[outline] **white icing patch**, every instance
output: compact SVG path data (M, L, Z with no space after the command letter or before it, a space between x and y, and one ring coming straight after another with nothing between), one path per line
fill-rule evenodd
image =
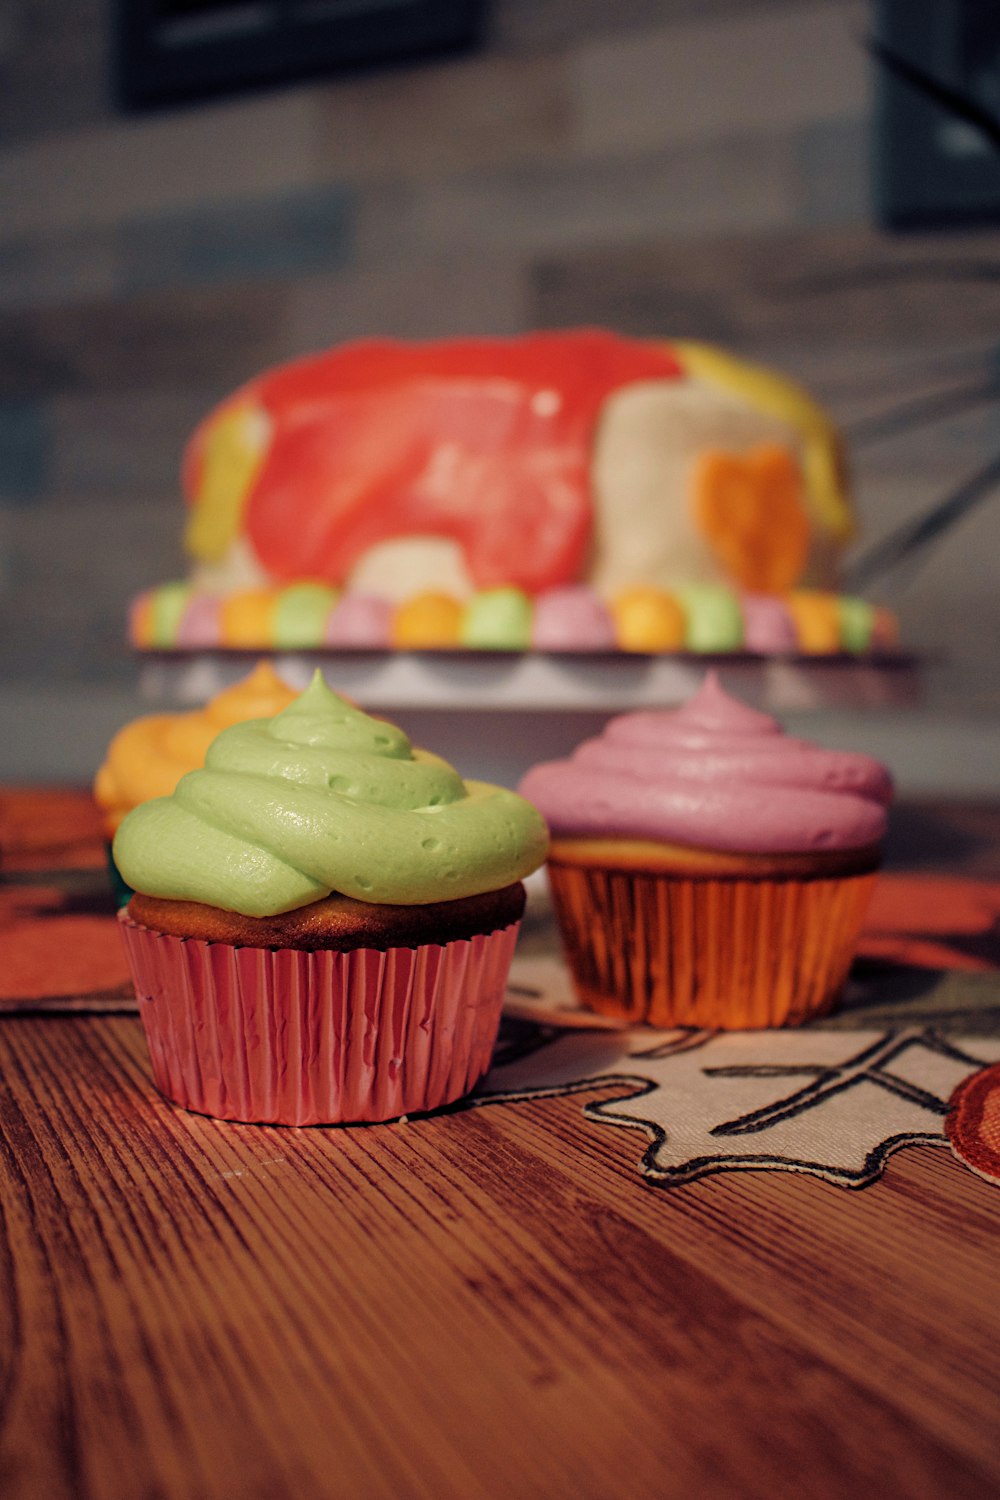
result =
M387 541L372 548L360 559L347 580L347 587L353 591L371 594L397 603L426 591L442 591L460 600L470 598L475 589L466 567L462 551L458 544L450 539L432 536L412 536Z
M241 436L249 449L258 455L266 452L271 442L274 423L267 411L261 406L256 405L245 410L241 415Z
M222 558L217 563L199 562L194 566L191 576L191 583L195 589L209 593L225 593L241 591L269 586L273 581L261 564L248 537L241 533L233 541Z
M536 393L531 399L531 410L537 415L543 417L551 416L560 410L562 403L559 393L553 390L544 390Z

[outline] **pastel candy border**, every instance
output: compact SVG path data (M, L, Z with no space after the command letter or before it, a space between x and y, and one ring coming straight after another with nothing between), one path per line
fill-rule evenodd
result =
M486 590L463 602L440 595L437 609L421 610L424 595L394 605L371 596L309 585L308 608L302 608L305 585L254 589L216 597L174 581L144 592L131 603L128 628L131 645L142 651L200 649L279 651L292 649L463 650L666 653L670 652L829 655L890 653L898 647L898 626L890 611L853 596L800 588L783 597L746 595L720 585L689 585L671 592L650 587L630 590L607 604L583 584L531 598L514 588ZM414 630L413 622L422 618L435 622L426 637Z

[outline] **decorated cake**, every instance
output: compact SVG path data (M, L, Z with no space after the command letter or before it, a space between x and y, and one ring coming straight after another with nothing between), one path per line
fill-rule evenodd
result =
M855 531L837 434L823 410L791 380L702 344L629 339L601 330L583 329L500 339L355 342L263 372L222 402L195 430L182 461L190 576L148 590L132 606L131 641L142 650L470 649L646 652L867 653L893 645L894 624L887 612L837 592L839 557Z

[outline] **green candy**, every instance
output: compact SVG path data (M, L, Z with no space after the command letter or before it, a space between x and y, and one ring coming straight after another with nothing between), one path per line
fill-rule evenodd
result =
M875 612L873 606L863 599L851 596L841 596L838 600L838 609L841 643L843 650L851 653L862 654L868 651L871 645L874 626Z
M191 594L191 586L183 582L172 582L163 585L153 591L150 616L150 642L154 647L169 648L175 645L181 618Z
M498 650L525 650L530 646L533 614L531 601L522 590L512 587L503 587L481 592L470 601L463 620L460 633L461 644L470 648Z
M283 589L277 599L273 617L273 643L275 648L289 650L314 648L323 645L326 620L337 601L338 591L330 586L313 582L301 582Z
M685 646L689 651L707 653L723 653L740 650L744 640L744 621L739 601L733 591L721 585L696 584L685 586L677 591L685 616Z

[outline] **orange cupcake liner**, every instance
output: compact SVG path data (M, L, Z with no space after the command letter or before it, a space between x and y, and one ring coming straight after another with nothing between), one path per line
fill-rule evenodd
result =
M441 945L345 952L262 949L176 937L148 929L121 912L119 917L151 1059L154 1082L163 1096L189 1110L232 1121L293 1125L375 1122L438 1108L467 1094L489 1068L519 924Z
M872 873L808 879L691 877L568 865L549 860L549 880L567 962L579 1000L590 1009L620 1021L664 1028L759 1029L801 1024L834 1008L846 980L876 874Z

